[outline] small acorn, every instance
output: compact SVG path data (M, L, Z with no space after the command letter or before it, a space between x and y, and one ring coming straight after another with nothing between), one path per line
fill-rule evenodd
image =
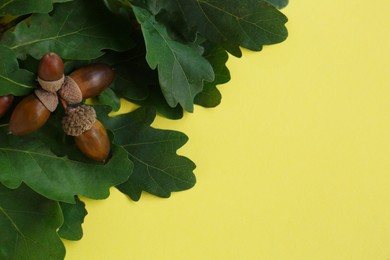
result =
M80 103L84 99L94 97L98 95L110 85L114 79L115 74L113 69L109 65L102 63L94 63L80 68L76 70L66 77L64 83L62 87L58 93L67 103L71 104L75 104Z
M14 96L10 94L11 95L8 95L0 96L0 118L4 116L4 115L8 110L12 104L14 99Z
M49 52L44 55L41 59L38 68L38 81L42 88L50 92L54 93L60 89L64 81L65 76L64 75L64 65L62 60L60 56L53 52Z
M35 94L32 94L27 96L19 102L13 111L10 118L9 127L9 133L17 136L21 136L29 134L35 131L40 128L46 123L50 116L51 112ZM51 103L48 100L47 103Z
M91 159L96 161L105 162L110 152L110 141L106 130L100 121L96 120L96 113L92 106L82 105L74 108L68 108L65 115L62 120L62 126L65 133L66 134L74 137L76 145L84 155Z

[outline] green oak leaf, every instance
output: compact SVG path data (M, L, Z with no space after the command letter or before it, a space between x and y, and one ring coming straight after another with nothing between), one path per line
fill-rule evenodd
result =
M141 33L137 33L132 35L136 43L136 47L121 55L123 60L114 66L116 74L112 89L120 96L130 101L143 106L152 106L156 108L158 113L159 114L171 119L180 119L183 115L183 109L178 105L173 108L167 104L159 84L158 73L156 70L152 70L145 59L146 52L142 35Z
M221 45L232 54L238 57L242 56L240 46L256 51L261 50L262 46L281 42L285 40L288 34L285 25L287 18L277 9L266 1L254 0L233 1L217 0L168 0L164 1L150 0L146 0L147 5L156 16L158 12L165 16L160 19L164 21L171 20L180 20L187 24L187 29L181 34L185 36L189 32L198 33L210 41ZM182 26L174 26L178 30L183 31ZM274 4L278 1L271 1Z
M172 37L165 26L155 20L154 16L145 9L133 6L133 9L137 19L141 26L145 41L146 49L146 60L152 69L158 68L158 73L160 86L167 102L172 107L176 107L179 103L186 111L193 112L193 101L195 96L202 91L204 81L214 81L214 73L210 64L202 55L202 51L197 45L191 44L186 44L176 40Z
M287 6L289 1L287 0L267 0L265 1L273 5L278 8L283 8Z
M104 55L96 59L88 60L71 60L65 62L65 74L68 74L81 67L93 63L104 63L113 67L115 71L115 77L113 82L110 87L117 95L129 100L141 100L146 99L149 94L149 85L152 84L158 83L157 73L149 67L145 59L145 49L143 46L143 38L137 36L136 38L133 33L133 38L137 45L129 51L121 52L116 52L108 50L104 50ZM112 95L112 93L107 93L105 94Z
M220 104L222 96L216 86L220 84L227 83L230 79L230 73L227 67L226 68L226 63L229 57L226 51L222 47L206 42L204 45L206 50L204 56L210 63L213 67L215 74L215 79L213 82L209 82L205 83L204 89L197 95L195 99L195 103L205 107L214 107Z
M130 36L130 29L124 21L110 13L101 1L96 1L92 4L87 0L79 0L56 5L52 14L32 14L29 24L22 22L17 25L14 31L5 33L0 42L16 52L19 59L25 59L26 55L30 55L39 60L46 53L50 51L56 52L64 59L87 60L96 58L104 54L103 49L110 49L120 51L127 50L133 46Z
M115 66L116 75L112 89L120 96L134 103L144 106L152 106L156 108L158 113L163 116L172 119L179 119L183 117L183 109L178 105L174 107L169 106L164 97L159 86L157 73L149 68L145 60L143 58L143 62L131 62Z
M175 106L177 107L172 107L168 105L164 97L160 87L156 84L157 85L150 85L149 88L150 92L147 98L143 100L133 100L131 101L142 106L152 107L155 108L158 114L169 119L178 120L176 119L181 119L183 116L183 108L179 105Z
M129 12L131 12L131 6L129 0L102 0L110 11L125 18L125 19L129 19Z
M221 102L222 98L221 92L217 89L216 85L207 84L206 86L205 84L203 91L196 96L194 101L196 105L197 104L207 108L210 108L218 106Z
M148 66L147 64L142 64L135 62L129 62L127 63L121 64L114 66L116 75L113 84L113 89L117 94L126 99L131 100L143 100L147 98L150 92L149 86L153 81L157 81L156 77L153 72Z
M103 105L107 105L111 107L113 111L118 111L120 108L120 99L111 88L107 88L95 98L93 98L93 102L96 104Z
M38 69L40 60L34 58L30 56L27 56L27 58L23 60L18 60L19 64L19 67L22 69L24 69L36 75L38 74ZM15 58L16 57L16 53L14 53ZM37 85L38 87L38 84Z
M186 19L183 15L176 1L171 1L169 0L162 3L158 1L151 0L147 0L147 2L137 2L133 4L139 5L148 10L155 15L156 19L157 20L162 23L166 26L185 39L191 42L196 41L198 36L195 28L190 28L187 23Z
M115 145L111 146L112 156L106 164L93 162L85 158L75 146L72 139L64 135L59 127L53 127L50 122L44 128L28 136L18 137L7 135L6 127L0 128L0 182L4 185L10 188L18 188L23 181L31 188L38 193L50 199L61 201L69 203L74 203L74 196L79 195L94 199L103 199L109 197L109 188L124 182L128 179L132 171L133 164L129 159L126 150Z
M185 157L177 155L176 151L186 143L188 139L183 133L175 131L156 129L150 126L156 116L156 112L154 109L142 107L130 113L112 117L100 117L103 123L114 135L114 143L123 147L127 152L134 163L134 170L128 181L118 186L118 189L129 196L134 200L139 200L143 190L160 197L169 197L172 192L185 190L193 187L196 181L193 172L195 165L192 161ZM101 108L96 108L100 116L108 112Z
M57 229L62 225L63 220L60 208L58 202L49 200L34 192L26 186L22 185L17 189L9 189L0 184L0 228L1 232L0 241L0 259L26 259L30 260L53 259L63 259L65 256L65 249L60 238L57 233Z
M0 58L1 56L0 65L0 95L4 95L11 94L18 96L25 95L33 90L36 86L35 79L35 75L27 70L19 68L18 60L14 52L7 47L0 44Z
M74 0L38 0L40 1L34 0L0 0L0 16L7 15L17 16L26 14L35 13L47 13L53 10L53 3L59 3L68 2Z
M79 240L82 238L83 234L82 226L81 226L84 221L85 216L88 214L85 208L85 204L76 196L76 203L72 204L61 202L59 203L61 208L64 220L63 224L58 231L59 237L69 240Z

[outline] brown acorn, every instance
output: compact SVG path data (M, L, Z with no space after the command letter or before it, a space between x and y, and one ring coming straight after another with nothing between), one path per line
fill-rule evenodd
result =
M54 92L58 91L61 87L64 81L64 65L62 60L60 56L53 52L49 52L44 55L41 59L38 68L38 81L42 88L50 92Z
M0 118L6 113L12 104L14 99L14 96L10 94L11 95L8 95L0 96Z
M80 103L82 99L85 99L97 96L111 84L114 79L115 74L113 69L109 65L101 63L94 63L80 68L71 73L69 76L65 77L65 81L62 87L59 91L59 95L66 101L70 104Z
M12 113L9 124L9 133L17 136L21 136L29 134L33 132L41 127L46 123L49 118L51 113L49 109L43 104L35 94L31 94L18 103Z
M106 130L100 121L96 120L96 112L92 107L85 105L81 105L74 108L68 108L62 122L63 129L66 134L74 137L76 145L84 155L93 160L103 162L106 160L110 152L110 141Z

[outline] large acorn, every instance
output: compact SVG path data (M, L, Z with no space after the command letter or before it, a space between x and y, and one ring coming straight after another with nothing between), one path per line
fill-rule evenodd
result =
M80 68L74 71L68 76L65 77L64 84L58 92L62 99L63 99L69 104L75 104L80 103L84 99L94 97L98 95L103 91L111 84L113 80L115 75L114 71L111 66L103 63L94 63Z
M65 78L64 73L64 65L62 60L60 56L53 52L49 52L44 55L41 59L38 68L38 81L42 88L47 91L54 93L60 89L63 83Z
M65 115L62 120L63 129L66 134L74 137L76 145L84 155L91 159L96 161L105 162L110 152L110 141L106 130L100 121L96 120L96 113L92 106L81 105L74 108L68 108Z
M8 95L0 96L0 118L6 113L12 104L14 99L14 96L10 94L11 95Z
M46 91L42 89L36 89L34 93L27 96L19 102L13 111L10 118L9 127L9 133L17 136L21 136L29 134L35 131L40 128L46 123L49 118L51 113L55 110L58 104L58 98L56 94L51 92Z

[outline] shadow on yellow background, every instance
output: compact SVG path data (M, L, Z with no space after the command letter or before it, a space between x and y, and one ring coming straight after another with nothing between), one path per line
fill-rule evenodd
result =
M350 2L301 0L292 2L283 12L288 16L289 39L281 44L267 47L260 53L245 52L242 59L231 57L228 63L232 76L232 81L219 87L223 97L222 104L215 109L195 108L195 113L185 115L184 119L176 121L158 118L153 125L159 128L180 130L189 136L189 141L179 152L196 162L197 184L193 189L175 194L169 199L162 199L144 194L139 202L133 202L113 188L109 199L102 201L86 201L89 214L85 219L83 240L76 242L66 242L68 260L85 259L281 259L333 259L347 260L390 259L390 55L389 16L390 2L382 0L368 2L361 0Z

